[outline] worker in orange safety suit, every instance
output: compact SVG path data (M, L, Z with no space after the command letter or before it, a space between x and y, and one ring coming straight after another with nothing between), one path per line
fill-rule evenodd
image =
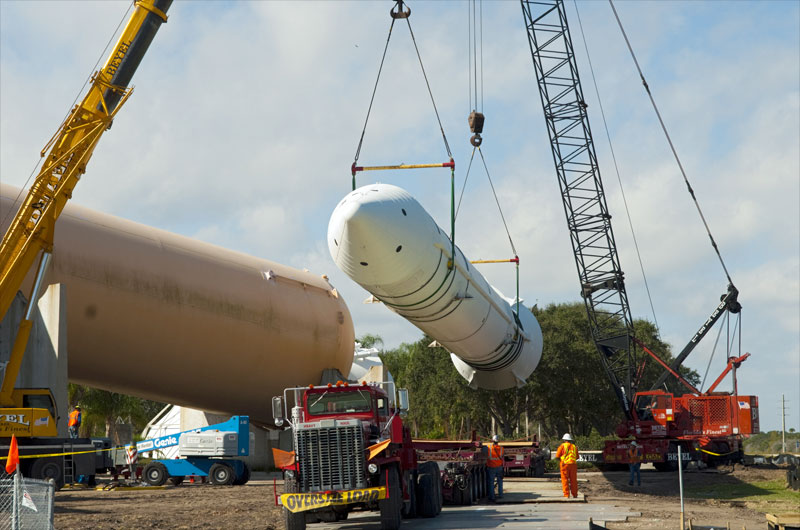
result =
M488 498L490 502L495 502L495 478L497 479L498 489L497 498L502 498L503 494L503 476L504 448L498 443L499 437L495 434L492 438L492 443L488 445L487 480L487 486Z
M68 427L70 438L78 438L78 432L82 422L82 415L80 406L76 406L73 410L69 415Z
M557 448L556 457L560 459L560 468L563 496L569 498L571 493L573 498L577 498L578 493L577 478L577 462L579 455L577 447L573 442L572 436L568 432L562 437L563 443Z

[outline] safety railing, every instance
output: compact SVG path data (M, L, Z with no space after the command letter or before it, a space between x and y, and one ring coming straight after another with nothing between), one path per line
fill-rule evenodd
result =
M54 504L55 484L49 481L45 481L25 478L19 473L10 475L0 468L0 530L54 530Z

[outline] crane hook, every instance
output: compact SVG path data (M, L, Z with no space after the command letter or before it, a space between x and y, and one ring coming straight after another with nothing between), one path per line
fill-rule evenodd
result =
M390 14L393 19L405 19L409 17L411 13L411 8L406 5L406 11L403 10L403 0L396 0L396 5L390 10Z

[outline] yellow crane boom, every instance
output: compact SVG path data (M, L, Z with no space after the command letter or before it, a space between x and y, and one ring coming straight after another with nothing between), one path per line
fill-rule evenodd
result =
M55 223L87 165L99 140L133 90L127 86L161 24L167 21L166 13L173 0L136 0L133 11L120 37L102 68L93 75L91 86L82 101L71 112L41 153L45 160L26 197L0 243L0 318L4 317L38 255L42 255L36 281L28 300L28 309L19 329L3 379L0 397L0 406L20 406L12 393L32 324L31 314L52 248Z

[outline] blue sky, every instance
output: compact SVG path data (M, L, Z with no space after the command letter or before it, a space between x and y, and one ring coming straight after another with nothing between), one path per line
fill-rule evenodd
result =
M74 195L75 203L331 277L353 313L357 334L376 333L391 347L420 338L419 330L379 305L362 305L368 294L337 270L327 252L325 238L330 212L351 187L349 173L389 25L389 2L176 2L134 79L135 93L100 144ZM763 429L779 428L781 393L789 403L788 426L800 427L800 5L796 2L667 2L618 2L616 6L740 294L743 309L743 350L753 354L739 372L739 392L759 395ZM727 283L658 125L607 2L577 3L663 337L679 351L713 309ZM521 261L521 295L528 304L579 301L577 280L519 3L483 2L484 152ZM0 179L22 187L38 158L38 153L65 115L127 8L128 2L0 1ZM406 28L400 24L395 31L359 162L366 164L444 162L445 151ZM467 2L412 2L412 23L456 162L459 190L469 158ZM634 317L652 319L626 219L573 2L567 10ZM471 259L510 258L510 249L484 175L473 170L458 220L457 243ZM443 227L449 224L448 172L431 170L379 177L410 190ZM483 274L506 295L514 295L513 269L487 265ZM717 333L715 329L686 363L703 374ZM723 351L713 358L709 382L723 369Z

